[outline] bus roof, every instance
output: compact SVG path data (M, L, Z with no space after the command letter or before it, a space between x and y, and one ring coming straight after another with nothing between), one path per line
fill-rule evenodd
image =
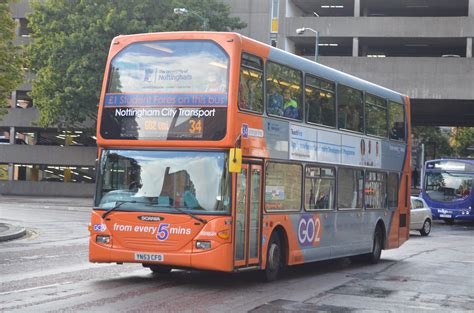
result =
M213 36L220 36L231 35L239 37L244 40L247 40L258 44L267 46L270 50L268 58L278 63L289 66L324 79L332 81L358 89L395 102L402 103L404 95L400 93L340 71L285 51L271 46L267 44L234 32L208 32L186 31L180 32L145 33L129 35L120 35L115 38L138 37L148 37L155 35L163 35L167 37L174 35L182 38L191 35L197 35L208 34L211 40Z
M470 159L452 158L443 158L439 159L428 160L424 163L439 162L447 162L445 161L457 162L469 164L474 164L474 159Z

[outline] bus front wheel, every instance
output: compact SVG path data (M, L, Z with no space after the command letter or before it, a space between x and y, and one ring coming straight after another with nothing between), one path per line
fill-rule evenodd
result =
M282 255L281 242L279 237L276 232L271 235L271 237L268 245L267 254L266 267L264 271L264 277L266 281L273 281L277 279L280 274L282 267Z

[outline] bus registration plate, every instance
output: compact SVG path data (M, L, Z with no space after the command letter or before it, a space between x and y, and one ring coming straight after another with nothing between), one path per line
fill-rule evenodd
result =
M160 262L164 261L164 257L163 254L159 254L141 253L135 253L135 260L138 261L145 261Z

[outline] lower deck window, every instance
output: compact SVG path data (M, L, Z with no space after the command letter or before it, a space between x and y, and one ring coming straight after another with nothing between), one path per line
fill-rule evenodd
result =
M364 188L365 196L365 207L369 209L378 209L387 207L386 200L387 199L386 194L386 173L368 172L366 174L365 190Z
M301 193L302 166L297 164L289 164L269 162L266 169L265 201L265 207L266 211L299 211L301 207Z
M335 182L335 171L331 168L324 168L309 166L307 165L305 173L305 210L315 210L334 209Z
M338 179L337 184L338 188L337 205L339 209L348 209L363 208L363 193L364 171L355 169L345 168L340 168L337 175Z
M399 177L397 173L388 173L387 189L388 207L391 208L396 208L398 205L398 181Z

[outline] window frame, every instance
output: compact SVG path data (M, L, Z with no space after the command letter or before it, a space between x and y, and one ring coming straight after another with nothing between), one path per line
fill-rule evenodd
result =
M337 172L335 167L316 165L311 164L307 164L304 168L304 172L303 183L304 187L303 198L303 207L304 211L310 212L319 211L327 212L336 210L336 203L337 195L336 191L337 185ZM311 209L306 207L306 179L315 179L328 180L333 181L334 185L333 186L333 197L332 206L326 209L322 208L316 209ZM307 168L317 168L320 170L320 175L313 177L307 177ZM327 176L323 176L321 170L323 169L329 169L333 171L334 175L333 177Z
M304 190L304 186L303 182L304 178L303 173L303 164L294 162L286 162L270 160L265 161L265 170L263 182L263 207L264 213L270 213L274 214L285 213L290 213L288 212L294 213L301 212L303 205L304 200L302 199ZM296 210L287 210L289 209L281 210L267 209L266 190L267 184L268 166L271 164L296 165L300 167L300 180L299 184L300 188L299 203L299 208Z
M336 96L337 94L336 101L337 102L336 109L337 107L336 121L337 129L343 131L347 132L351 132L361 134L365 134L365 104L364 106L365 101L364 99L365 91L348 85L338 83L336 87ZM340 89L341 87L355 90L356 91L360 92L361 96L360 107L361 105L361 111L359 115L359 119L360 118L362 117L360 125L361 125L362 129L360 130L355 130L345 127L341 127L339 120L340 116L341 100Z
M400 103L392 100L388 100L387 104L388 124L388 140L398 142L402 142L406 143L407 141L407 121L404 103ZM403 138L400 139L392 138L391 133L392 128L391 125L391 121L390 106L391 104L395 104L400 105L402 109L403 119L403 130L404 134Z
M349 167L343 166L345 167L338 167L336 175L336 188L337 192L336 201L336 207L337 211L361 211L365 209L364 188L365 176L365 172L363 168L353 167ZM339 175L343 170L347 170L360 171L362 174L362 180L361 201L361 207L351 208L347 208L339 207L339 199L340 189L339 182L344 180L340 179Z
M371 170L366 170L364 180L364 208L367 210L384 210L388 208L388 189L387 191L388 176L386 172L378 171L370 169ZM366 184L370 182L381 183L383 183L385 197L384 198L384 205L381 207L367 207L367 201L366 203L367 198L365 192L367 186ZM369 180L370 173L374 173L376 176L376 180ZM379 174L383 175L384 179L379 181L378 176Z
M240 61L239 76L239 84L238 97L237 106L239 111L260 115L264 114L266 108L265 93L266 95L265 88L265 64L262 58L253 54L245 52L242 52ZM240 103L240 99L241 95L240 91L241 77L241 72L245 69L255 71L261 73L260 82L261 80L261 85L262 107L262 111L256 111L249 109L245 108L241 108ZM261 62L262 69L249 65L251 64L244 64L244 54L257 59Z
M333 129L337 128L338 113L337 98L337 83L333 81L319 77L315 75L309 73L305 73L304 78L304 84L303 93L304 97L303 101L304 103L305 123L311 125L327 127ZM334 90L330 90L318 87L311 86L311 88L332 94L334 99L334 103L333 107L334 113L334 124L330 125L309 121L309 113L310 107L307 103L306 88L308 85L307 81L308 77L334 85Z
M281 118L289 121L298 122L305 122L304 93L304 73L303 71L287 65L281 63L270 59L265 62L264 81L264 101L265 111L267 116L272 117ZM269 64L272 64L287 68L294 71L299 72L299 81L300 79L299 85L300 89L299 100L300 100L299 104L300 108L299 112L301 116L300 119L296 119L288 117L281 115L272 114L268 112L268 100L267 102L269 96L268 91L268 75L269 71L268 70ZM282 96L283 98L283 93Z
M387 177L387 208L390 209L397 209L398 207L399 188L400 184L400 174L397 172L388 172ZM396 204L395 206L391 206L389 191L390 181L390 176L395 176L396 186L394 186L395 188L396 193L395 196Z
M367 92L365 93L364 102L364 121L365 127L364 125L365 134L369 136L372 136L385 139L389 137L389 120L388 103L387 99ZM367 126L369 123L368 115L369 109L370 107L378 109L381 109L385 111L385 136L383 136L376 134L370 133L368 132L369 128ZM368 100L369 97L373 97L383 101L385 103L385 107L383 107L376 103L373 103Z

